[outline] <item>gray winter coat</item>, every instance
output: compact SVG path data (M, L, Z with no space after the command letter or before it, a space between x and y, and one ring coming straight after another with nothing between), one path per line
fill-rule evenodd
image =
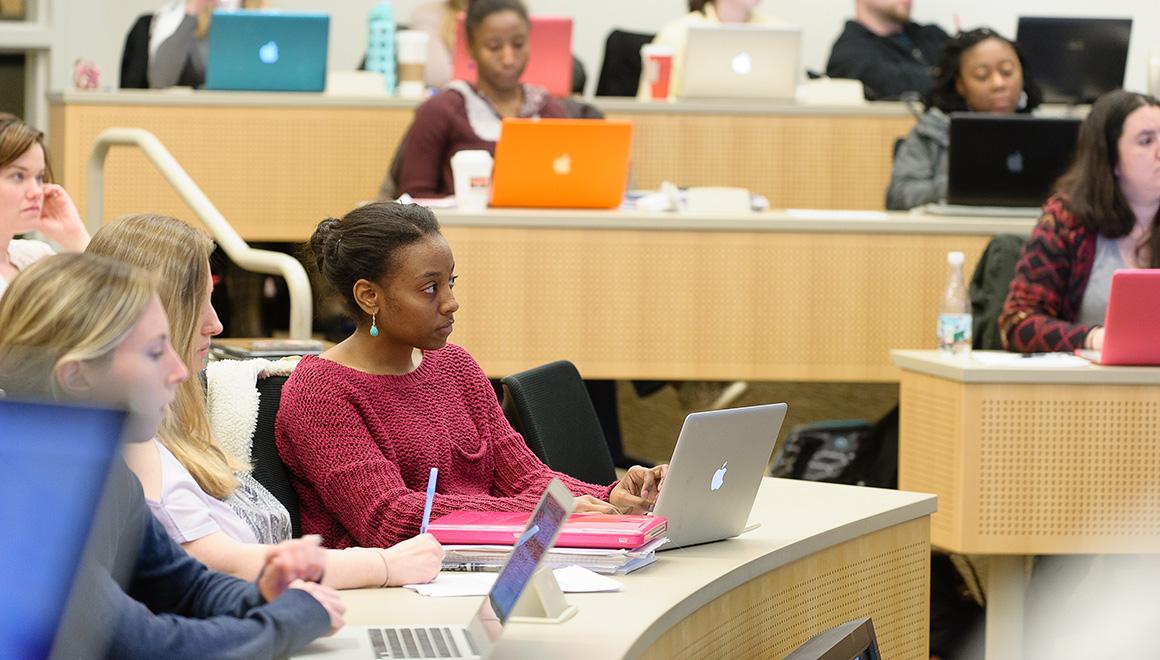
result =
M886 208L892 210L906 210L925 204L939 201L946 197L948 172L949 116L936 108L932 108L921 116L917 124L903 141L894 158L890 183L886 193Z

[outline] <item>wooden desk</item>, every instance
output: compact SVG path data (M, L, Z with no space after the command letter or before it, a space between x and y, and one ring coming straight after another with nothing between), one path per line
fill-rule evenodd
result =
M85 167L95 136L108 127L140 127L154 133L248 241L303 241L321 218L341 215L360 201L374 198L394 152L413 117L415 101L382 97L338 97L316 94L167 91L73 92L51 93L48 131L54 172L83 210ZM635 126L632 181L634 188L657 188L664 179L687 185L745 185L780 207L882 209L889 175L893 141L909 132L915 121L900 103L845 107L723 103L646 104L620 99L599 99L595 102L612 117L632 120ZM192 214L138 152L114 148L107 164L105 219L147 210L191 219Z
M625 584L622 593L566 595L580 609L575 617L559 625L510 623L494 656L501 658L629 658L782 657L818 632L867 614L873 618L883 658L918 660L928 658L929 594L929 516L935 509L935 499L928 495L766 478L750 519L763 523L757 529L730 541L661 553L656 564L619 579ZM422 597L403 589L344 591L348 624L466 623L479 605L479 598L436 599Z
M587 378L684 380L715 379L846 381L897 381L899 371L888 362L889 349L900 344L933 346L940 292L945 287L947 250L964 250L968 274L993 233L1030 231L1033 220L935 218L901 213L779 212L731 217L610 212L512 210L470 214L441 210L438 215L455 254L460 281L456 293L462 306L451 340L468 348L490 375L505 375L558 359L571 359Z
M941 358L936 351L892 351L893 361L902 369L899 488L937 493L940 509L932 518L932 545L957 553L992 555L987 617L987 656L1010 659L1021 655L1025 555L1160 553L1160 414L1160 368L1087 366L1078 368L995 367Z

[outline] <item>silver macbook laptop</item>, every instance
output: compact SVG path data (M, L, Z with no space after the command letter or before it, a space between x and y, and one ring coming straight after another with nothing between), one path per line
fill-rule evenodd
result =
M787 410L785 402L741 408L693 413L688 415L682 427L654 512L667 518L670 543L659 548L665 550L734 537L744 530Z
M483 660L491 655L516 604L537 571L544 557L552 547L562 526L574 510L574 501L568 490L554 478L549 484L489 593L470 622L465 625L436 624L413 626L346 626L334 636L317 640L294 656L300 658L371 660L381 658L452 658L472 660Z
M682 83L680 93L681 98L739 98L793 100L796 94L801 47L801 30L797 27L733 25L706 26L689 26Z

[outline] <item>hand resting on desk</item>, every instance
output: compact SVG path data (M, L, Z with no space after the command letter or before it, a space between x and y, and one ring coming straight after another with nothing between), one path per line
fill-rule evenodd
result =
M635 466L631 467L612 491L610 497L610 502L618 508L621 513L636 514L641 514L650 512L654 506L663 484L663 480L667 474L667 464L650 468Z

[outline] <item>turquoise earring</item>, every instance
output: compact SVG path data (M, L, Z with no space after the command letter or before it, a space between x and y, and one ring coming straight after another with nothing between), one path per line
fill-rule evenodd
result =
M376 314L372 312L372 323L370 327L369 332L370 336L375 337L379 336L379 330L376 324Z

